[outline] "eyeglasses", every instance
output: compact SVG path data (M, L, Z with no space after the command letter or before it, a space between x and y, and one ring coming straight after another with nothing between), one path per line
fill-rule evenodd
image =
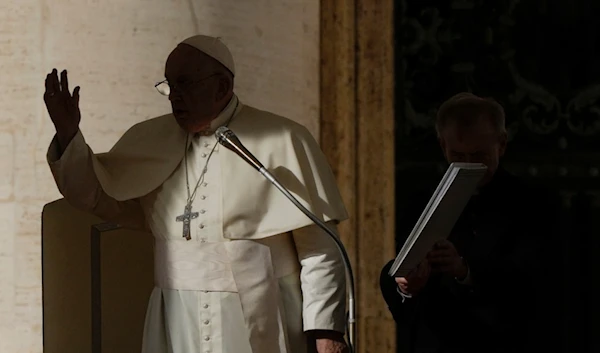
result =
M177 89L177 88L184 91L188 91L198 84L214 76L220 75L218 73L214 73L198 80L191 80L187 79L179 80L174 84L171 83L167 80L162 81L155 84L155 87L160 94L165 96L169 96L172 90Z

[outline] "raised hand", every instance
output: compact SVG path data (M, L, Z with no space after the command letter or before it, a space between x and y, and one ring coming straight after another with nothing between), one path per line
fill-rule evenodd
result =
M45 82L45 86L44 101L51 119L56 129L57 137L61 150L64 150L78 131L81 117L79 106L79 93L80 87L75 87L72 96L69 90L67 71L63 70L59 81L57 70L53 69L47 76Z

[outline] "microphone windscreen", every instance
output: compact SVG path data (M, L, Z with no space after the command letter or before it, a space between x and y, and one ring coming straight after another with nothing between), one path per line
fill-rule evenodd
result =
M233 133L229 128L225 126L221 126L215 131L215 135L218 141L221 142L225 142L227 138L234 134Z

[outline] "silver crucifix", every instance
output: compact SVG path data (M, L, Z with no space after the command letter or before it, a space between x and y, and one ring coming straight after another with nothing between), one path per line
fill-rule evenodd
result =
M183 222L183 237L189 240L191 239L190 228L191 219L193 219L197 218L199 214L198 212L193 212L192 214L192 204L187 204L184 209L184 213L181 215L176 217L176 221L179 222Z

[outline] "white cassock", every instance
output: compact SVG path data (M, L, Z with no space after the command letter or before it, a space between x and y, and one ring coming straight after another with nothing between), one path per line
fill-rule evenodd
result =
M148 303L142 353L188 353L192 352L233 353L307 353L305 331L318 329L345 332L345 274L342 260L333 241L262 176L232 152L217 144L214 135L189 137L189 146L185 145L187 134L177 126L171 114L134 125L107 154L94 155L79 131L61 157L54 139L48 151L48 161L61 193L74 206L126 227L150 230L155 238L155 286ZM309 209L335 230L335 224L348 217L330 169L316 142L305 128L287 119L243 105L235 97L211 126L211 131L226 123L249 150ZM191 210L199 215L191 221L191 241L183 239L182 224L175 219L182 214L188 198L183 154L187 147L189 188L192 193L208 158L206 173L198 188Z

